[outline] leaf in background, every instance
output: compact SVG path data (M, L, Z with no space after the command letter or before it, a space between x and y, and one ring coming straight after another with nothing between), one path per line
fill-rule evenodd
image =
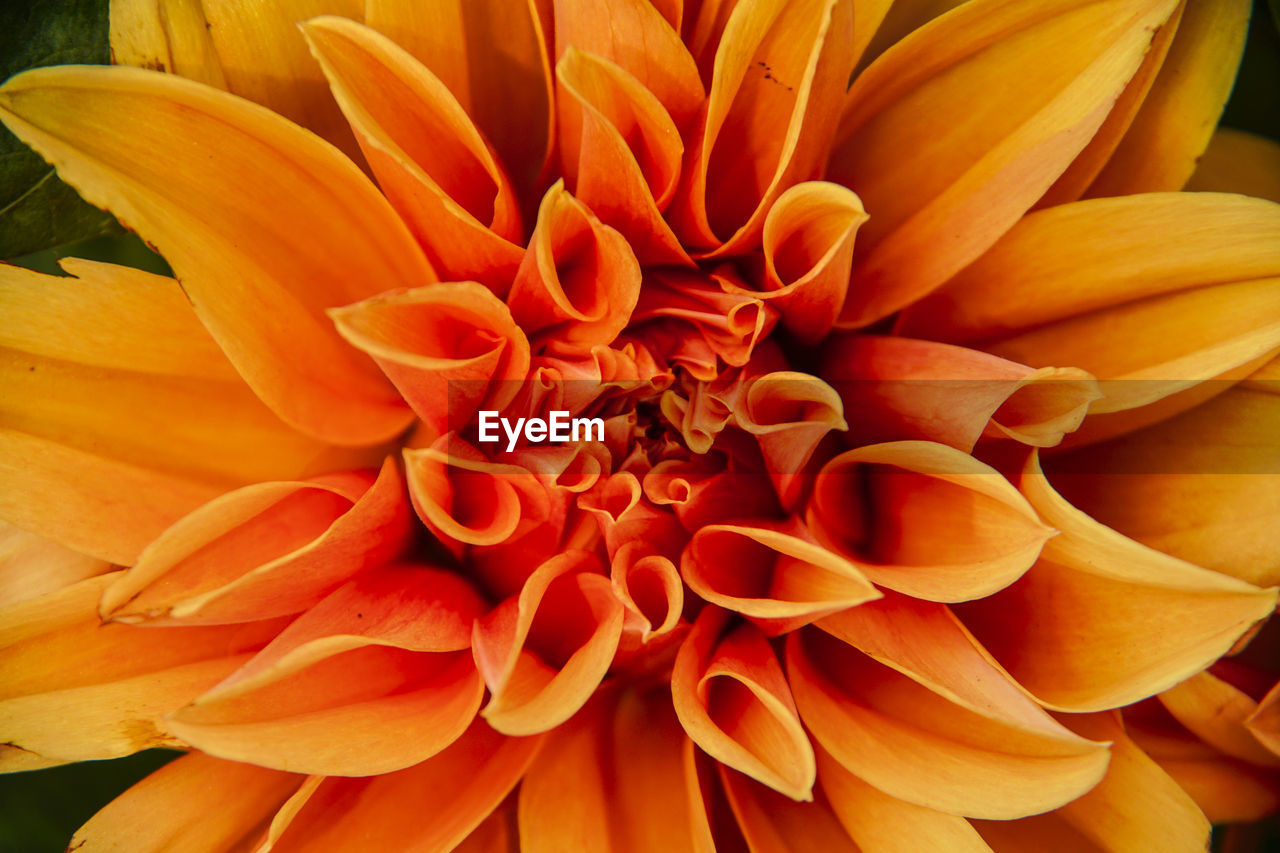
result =
M113 228L114 218L81 200L75 191L58 179L52 168L5 129L0 127L0 259L8 259L101 234ZM109 60L108 0L31 0L31 2L0 2L0 81L27 68L60 64L106 64Z

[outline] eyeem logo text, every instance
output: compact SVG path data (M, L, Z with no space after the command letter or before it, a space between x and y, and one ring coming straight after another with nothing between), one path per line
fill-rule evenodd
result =
M499 425L507 440L506 452L511 452L515 447L522 433L529 443L541 443L545 441L559 442L604 441L604 421L600 418L570 418L570 411L551 410L549 420L538 417L509 419L501 416L497 411L483 410L479 412L478 440L483 443L493 443L501 441L498 431Z

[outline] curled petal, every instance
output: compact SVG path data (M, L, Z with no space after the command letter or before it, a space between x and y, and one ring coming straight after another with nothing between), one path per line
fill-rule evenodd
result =
M1023 696L1009 702L1015 691L997 688L974 703L974 694L985 689L977 685L961 695L915 680L879 664L837 640L820 633L795 632L787 640L788 677L806 728L842 767L892 796L933 809L959 815L1005 819L1037 813L1077 798L1103 778L1108 759L1106 745L1081 738L1048 717Z
M1093 413L1114 412L1144 406L1232 370L1244 370L1280 346L1280 205L1262 200L1215 194L1166 193L1084 201L1040 211L1024 218L987 253L939 291L906 312L898 328L902 333L975 344L994 354L1033 366L1068 365L1086 369L1101 380L1105 398L1092 404ZM1127 341L1125 347L1099 346L1100 339L1114 340L1119 334ZM1025 273L1029 262L1038 270L1033 282Z
M858 328L893 313L937 287L987 249L1037 201L1091 139L1148 50L1154 32L1174 10L1177 0L1117 0L1101 3L1066 0L1028 4L1006 0L981 0L936 18L895 45L858 76L848 95L827 177L856 191L872 216L860 232L849 296L839 324Z
M180 520L144 549L137 562L105 590L100 607L103 618L121 622L153 622L157 624L211 624L249 621L300 612L312 606L361 569L388 561L406 547L411 537L411 513L404 495L403 480L393 459L388 459L375 481L370 471L330 475L307 482L262 483L225 494Z
M814 620L880 597L880 593L851 562L816 544L798 522L788 525L759 522L752 524L725 524L704 526L692 537L681 559L681 572L690 589L707 601L748 617L772 637L786 633Z
M558 339L573 343L610 344L627 323L640 291L640 268L627 242L557 183L546 193L539 209L538 223L507 299L514 320L530 335L554 333Z
M482 699L483 685L467 652L471 623L483 609L479 597L463 579L440 570L407 565L389 565L363 573L307 611L242 668L166 720L167 729L212 755L314 773L361 776L392 772L423 761L455 741L471 723ZM339 740L331 736L336 727L345 733Z
M1236 193L1262 198L1280 203L1280 143L1250 133L1223 127L1216 131L1185 189L1189 191Z
M918 598L951 602L983 597L1009 585L1030 568L1055 530L1042 524L1030 505L1002 475L965 453L938 443L903 441L849 450L828 462L818 474L806 516L808 525L822 543L853 560L859 569L875 583Z
M626 71L605 60L569 47L557 65L557 79L565 95L560 99L561 155L565 174L572 192L605 223L624 235L643 264L693 264L660 213L670 201L678 181L683 147L675 125L656 97Z
M751 850L775 853L798 853L802 851L821 850L833 853L859 853L860 849L851 839L825 802L796 802L721 764L719 769L725 792L739 827Z
M704 609L679 649L671 677L672 703L683 727L693 741L713 758L796 800L810 800L816 773L814 755L777 658L761 631L749 622L730 627L730 614L711 605Z
M566 552L544 563L529 577L519 595L505 601L475 623L472 644L476 662L493 696L482 715L495 729L509 735L527 735L549 730L568 719L586 703L608 670L617 648L623 625L623 607L613 595L609 580L597 572L599 563L584 552Z
M1208 144L1231 92L1245 44L1250 14L1249 0L1222 0L1212 3L1187 2L1160 70L1127 132L1101 172L1088 188L1087 196L1100 197L1182 189Z
M156 245L174 269L197 314L256 393L289 424L328 442L356 445L384 441L407 427L412 415L368 359L345 344L323 315L323 309L355 301L390 287L419 285L435 279L433 272L402 222L360 170L331 146L264 108L184 79L128 68L55 67L38 69L10 79L0 91L0 112L17 135L55 163L65 180Z
M889 336L851 335L837 338L826 351L823 374L842 397L846 411L857 412L846 439L855 445L901 439L926 439L970 452L982 436L1006 437L1034 446L1053 446L1082 423L1090 403L1102 396L1096 381L1085 371L1072 368L1032 368L976 350L928 341Z
M672 712L666 691L641 692L628 690L601 692L569 722L552 733L520 786L519 803L520 849L529 853L556 853L568 849L588 851L607 850L616 853L646 853L657 849L677 853L711 853L715 848L694 766L691 745Z
M644 498L640 480L632 472L620 471L604 480L592 490L579 497L577 506L595 516L611 558L622 547L643 545L649 553L661 553L673 558L677 556L689 537L671 513L660 510Z
M854 238L858 228L869 218L856 194L836 184L816 181L797 184L781 194L771 207L765 219L762 238L768 296L774 300L781 313L781 324L805 343L815 343L831 330L845 301L852 265Z
M684 587L680 574L672 560L660 554L648 553L643 542L626 544L614 554L611 564L611 581L614 594L627 610L627 627L638 626L641 641L645 642L672 633L680 622L684 604Z
M536 0L448 0L426 4L413 0L366 0L365 22L409 51L447 87L501 157L505 169L520 192L527 192L544 168L550 154L553 129L553 89L547 37Z
M299 775L220 759L193 752L174 760L137 783L95 814L73 837L68 849L91 852L123 848L138 853L162 853L177 846L192 853L218 853L234 849L251 849L257 842L263 825L305 780Z
M475 281L433 285L406 291L385 293L358 304L328 311L341 335L353 345L372 356L429 429L439 435L464 428L481 408L499 410L512 400L529 370L530 360L529 344L522 330L517 326L503 302Z
M279 620L232 626L144 629L100 623L96 607L103 590L120 575L115 573L96 576L40 597L13 605L0 612L0 739L0 767L3 771L34 769L68 762L119 757L150 747L180 745L165 730L160 718L225 678L285 625Z
M661 461L644 477L643 488L648 499L658 506L670 506L687 531L693 533L707 525L745 517L776 517L782 514L774 490L764 485L758 476L725 470L715 459L703 456L690 461L676 459Z
M73 277L53 277L6 265L0 269L0 447L0 515L27 530L121 565L133 563L142 547L178 518L226 489L260 480L305 476L315 470L372 463L365 451L336 451L287 427L254 396L196 318L177 281L135 270L76 259L62 262Z
M287 822L277 819L270 849L274 853L314 850L397 849L451 850L478 826L502 801L524 774L541 745L541 738L506 738L478 719L458 740L424 762L402 770L366 778L329 777L322 780L297 811L288 816ZM407 802L416 803L414 808L405 808Z
M788 3L781 0L745 0L733 6L720 39L704 118L689 153L682 188L668 215L685 243L723 254L758 245L768 210L791 185L818 177L829 148L837 116L827 105L839 101L853 69L852 44L852 0L806 0Z
M959 614L982 642L1019 682L1050 707L1077 712L1100 710L1128 704L1167 688L1191 676L1228 651L1242 634L1275 608L1277 594L1156 552L1107 528L1072 507L1050 487L1033 454L1022 475L1021 488L1042 518L1063 532L1046 544L1040 560L1016 584L988 598L968 604Z

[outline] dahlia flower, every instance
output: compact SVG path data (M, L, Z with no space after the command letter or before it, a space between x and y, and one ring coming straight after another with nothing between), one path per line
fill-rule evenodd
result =
M83 195L155 246L174 277L68 258L62 279L7 266L0 273L0 516L5 521L0 616L0 768L17 771L172 747L188 751L108 804L75 835L75 850L854 851L1203 850L1212 821L1253 820L1274 810L1280 793L1280 709L1269 630L1279 576L1280 204L1235 193L1275 185L1275 145L1223 135L1186 193L1231 86L1249 9L1242 0L898 0L465 0L284 0L278 3L114 0L113 67L48 67L22 73L0 86L0 119Z

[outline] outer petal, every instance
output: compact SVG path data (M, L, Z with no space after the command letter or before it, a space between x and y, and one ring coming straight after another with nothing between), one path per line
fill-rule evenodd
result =
M1054 446L1081 424L1091 402L1103 396L1094 379L1083 370L1068 368L1032 368L976 350L909 338L852 334L835 339L825 351L823 375L841 395L846 411L856 412L846 439L853 445L902 439L928 439L970 452L982 436L1006 437L1035 446Z
M819 541L848 558L874 583L920 598L937 601L961 601L985 596L1012 583L1032 565L1055 530L1042 524L1026 500L998 472L958 450L929 442L893 442L850 450L830 460L818 474L806 514L807 524Z
M114 567L110 562L89 556L0 522L0 608L37 598L88 578L108 572Z
M369 471L330 475L304 483L262 483L221 496L178 522L144 549L136 564L106 590L100 607L104 618L122 622L209 624L248 621L295 613L311 607L360 570L396 557L411 541L411 512L404 494L403 480L393 460L387 460L376 482Z
M420 285L435 277L403 224L359 170L330 146L265 109L183 79L126 68L53 67L26 72L0 87L0 109L10 128L54 163L68 182L154 243L173 267L197 313L254 390L287 422L334 443L369 444L391 437L408 425L411 415L366 357L351 350L332 329L322 311L392 287Z
M0 744L0 770L26 770L73 761L118 757L149 747L181 745L164 731L159 717L184 704L234 670L284 626L277 620L240 626L170 629L142 629L119 625L101 625L96 611L100 593L118 574L99 575L41 597L10 606L0 616Z
M502 801L525 772L541 744L541 738L505 738L477 720L462 737L428 760L403 770L367 778L328 777L321 781L294 813L278 816L272 828L271 853L320 850L451 850L477 827Z
M1017 679L1048 706L1063 710L1093 711L1125 705L1177 684L1222 656L1253 623L1272 613L1277 594L1158 553L1102 526L1068 504L1051 489L1032 456L1023 474L1021 488L1041 516L1063 532L1047 544L1040 560L1017 584L993 596L965 606L960 615L980 639Z
M1023 696L1012 702L1008 682L969 686L963 696L892 671L833 638L809 630L789 635L787 646L788 678L807 729L842 766L890 795L933 809L954 814L1005 819L1036 813L1078 797L1103 777L1108 758L1104 745L1081 738L1055 723Z
M1248 30L1251 6L1248 0L1215 0L1211 2L1187 2L1169 51L1152 86L1126 135L1102 172L1089 187L1087 196L1098 197L1181 189L1197 167L1197 163L1208 144L1232 90Z
M810 800L816 772L812 750L776 656L761 632L754 625L742 624L727 630L731 615L713 606L706 607L679 649L671 678L672 702L682 725L693 741L716 760L745 773L796 800Z
M124 564L133 562L142 546L177 518L227 488L262 479L306 475L313 467L350 464L357 454L334 454L327 445L300 435L281 422L254 397L196 319L175 280L106 264L67 260L64 267L79 278L56 278L9 266L0 268L0 449L0 514L21 527L88 553Z
M1280 202L1280 144L1270 139L1230 128L1218 128L1186 186L1187 191L1239 193Z
M210 33L203 3L199 0L118 0L110 5L110 47L112 63L166 71L220 88L227 89L226 78Z
M859 237L853 279L841 324L860 327L898 310L941 284L995 242L1046 190L1087 143L1148 50L1152 33L1174 9L1176 0L1116 0L1107 3L1060 0L1031 4L1008 0L980 0L932 21L895 46L859 75L849 95L827 176L857 192L872 216Z
M488 144L444 84L403 49L375 31L343 18L325 17L308 22L303 28L382 188L443 277L452 280L478 279L498 293L504 295L521 257L522 227L518 202L506 176Z
M628 690L600 693L578 715L547 738L547 742L522 783L519 798L520 849L528 853L558 853L563 850L638 853L660 850L676 853L708 853L715 849L693 766L691 746L671 711L669 697L662 691L643 693Z
M435 437L450 431L466 429L480 408L501 409L514 398L526 377L531 360L528 340L500 299L475 282L432 285L407 291L386 293L357 304L329 311L340 333L354 346L371 355Z
M413 54L446 85L495 148L520 192L528 192L550 156L554 128L553 85L546 32L535 0L454 0L426 3L418 0L366 0L365 21Z
M259 837L263 824L303 781L303 776L218 759L194 752L158 769L95 814L75 835L68 849L93 853L126 849L135 853L158 853L178 849L192 853L218 853L249 848Z
M517 597L504 602L475 622L471 641L476 662L493 696L482 714L495 729L511 735L527 735L549 730L573 716L590 698L611 665L622 631L623 609L605 576L594 573L599 564L587 553L570 551L552 558L533 572Z
M245 666L191 704L167 717L166 728L211 754L307 772L346 775L372 775L404 769L439 752L465 732L479 706L484 687L466 652L470 625L482 608L478 596L461 578L440 570L407 565L385 567L362 574L307 612ZM336 728L344 733L341 739L331 737Z

